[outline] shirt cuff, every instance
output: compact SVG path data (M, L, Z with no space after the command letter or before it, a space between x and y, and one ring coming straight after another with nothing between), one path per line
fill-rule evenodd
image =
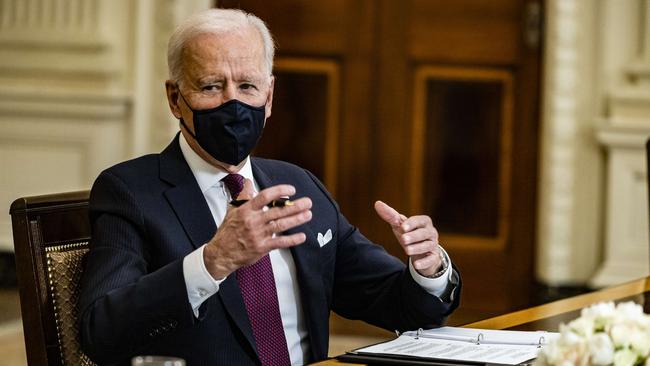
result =
M448 265L444 273L438 277L434 278L425 277L418 273L417 271L413 266L409 256L409 270L411 275L415 281L417 283L426 291L434 296L441 297L445 294L450 282L452 271L451 261L446 251L441 247L439 247L447 261Z
M203 253L205 246L204 245L184 257L183 264L183 273L187 290L188 300L192 308L194 314L198 319L199 313L199 308L203 302L213 295L217 293L220 285L226 278L219 280L215 280L206 269L203 257Z

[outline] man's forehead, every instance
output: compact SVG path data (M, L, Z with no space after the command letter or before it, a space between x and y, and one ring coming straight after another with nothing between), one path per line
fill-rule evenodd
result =
M236 61L246 62L255 61L264 62L264 51L263 42L259 33L254 28L247 28L217 33L207 33L199 34L190 39L186 45L183 54L184 61L192 61L202 63L207 62Z

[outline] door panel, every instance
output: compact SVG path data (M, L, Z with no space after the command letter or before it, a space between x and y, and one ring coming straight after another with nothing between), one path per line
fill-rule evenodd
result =
M512 115L513 111L512 90L513 77L510 73L497 69L421 67L416 71L416 80L413 134L412 139L410 196L412 212L427 212L434 218L439 231L445 234L445 247L490 247L501 251L505 246L508 238L511 168Z
M418 60L432 60L447 63L498 64L514 64L519 56L519 41L521 34L522 1L514 0L458 0L454 1L436 0L413 0L412 4L411 19L409 23L409 55Z

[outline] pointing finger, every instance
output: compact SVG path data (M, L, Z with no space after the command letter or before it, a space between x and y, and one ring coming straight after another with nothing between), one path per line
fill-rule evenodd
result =
M259 194L249 201L253 209L260 210L264 208L268 204L272 201L278 199L282 197L291 196L295 194L295 189L292 185L283 184L282 185L278 185L262 190Z
M388 205L381 201L376 201L374 207L379 217L390 225L394 228L398 228L402 221L400 214L394 209Z

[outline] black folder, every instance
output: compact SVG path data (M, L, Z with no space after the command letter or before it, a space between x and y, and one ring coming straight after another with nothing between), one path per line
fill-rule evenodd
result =
M371 365L416 365L439 366L486 366L487 364L483 363L461 362L456 362L445 360L424 359L419 357L414 357L395 355L385 355L373 354L373 355L350 352L336 357L336 359L342 362L357 363Z

